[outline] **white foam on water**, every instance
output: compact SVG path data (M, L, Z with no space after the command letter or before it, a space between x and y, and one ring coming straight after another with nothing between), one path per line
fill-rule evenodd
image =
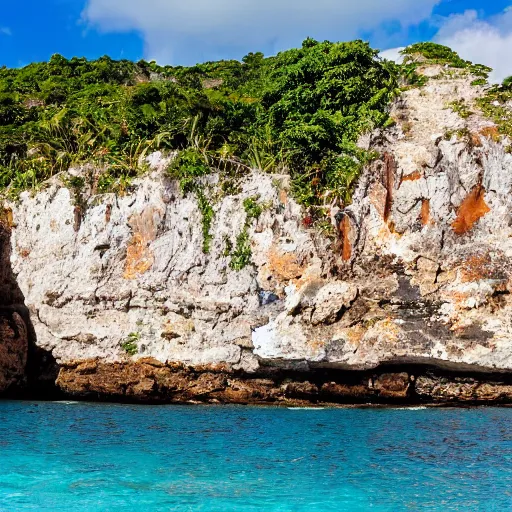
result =
M323 410L326 408L322 407L287 407L287 409L292 410Z
M394 409L401 410L406 410L410 411L419 410L425 410L429 408L426 406L413 406L409 407L398 407Z

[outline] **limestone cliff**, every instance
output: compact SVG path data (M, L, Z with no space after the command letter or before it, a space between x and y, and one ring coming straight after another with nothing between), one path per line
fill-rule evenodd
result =
M89 396L171 401L298 402L308 400L332 402L397 399L408 400L512 400L512 346L512 160L507 141L497 140L495 125L480 114L473 102L483 91L466 77L445 76L441 67L424 70L433 77L426 86L405 91L394 107L395 127L369 136L360 143L378 152L379 158L366 168L357 185L352 204L345 209L329 206L335 236L329 238L308 225L308 215L292 198L287 177L253 172L231 186L228 195L216 175L203 180L202 187L214 211L209 252L204 253L204 223L196 194L183 195L164 170L170 160L157 153L148 160L152 170L124 196L69 189L57 177L36 194L26 193L13 205L12 265L37 332L37 345L55 358L60 368L56 385L66 393ZM474 113L462 117L446 105L462 99ZM69 171L76 176L94 172L88 167ZM257 216L246 206L257 204Z

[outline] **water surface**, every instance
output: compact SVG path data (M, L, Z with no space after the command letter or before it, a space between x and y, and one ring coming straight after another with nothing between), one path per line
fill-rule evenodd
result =
M272 408L139 406L75 403L44 403L0 402L0 511L34 510L43 511L136 511L159 510L199 511L415 511L512 511L512 409L487 408L475 409L346 409L298 410Z

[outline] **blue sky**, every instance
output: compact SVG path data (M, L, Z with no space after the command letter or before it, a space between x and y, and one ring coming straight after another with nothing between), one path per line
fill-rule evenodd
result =
M268 55L299 44L307 35L318 39L343 40L363 37L382 50L399 47L421 40L434 40L451 45L467 58L495 66L497 79L512 73L508 63L512 45L512 10L507 10L512 0L314 0L134 0L19 0L15 2L4 0L0 14L0 65L21 66L33 61L45 61L54 53L92 58L107 54L114 58L147 59L155 58L159 63L186 64L221 58L240 58L250 51L262 51Z

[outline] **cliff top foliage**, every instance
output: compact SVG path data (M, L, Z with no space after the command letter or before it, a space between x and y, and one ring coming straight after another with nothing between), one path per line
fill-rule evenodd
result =
M446 46L431 42L424 42L411 45L401 51L401 54L405 56L405 60L414 60L415 56L420 55L428 61L440 64L449 64L454 67L465 67L472 64L471 62L463 60L457 53L450 48Z
M107 57L92 61L55 55L46 63L35 63L20 69L0 68L0 188L13 194L35 187L50 177L75 165L88 162L101 171L92 176L90 186L94 192L123 191L130 186L130 179L144 170L144 157L153 150L179 151L169 172L180 181L184 191L196 190L197 178L218 169L230 176L251 168L290 174L295 197L304 205L320 206L337 198L343 203L349 202L352 187L362 167L373 156L356 145L361 133L390 124L388 112L390 102L398 92L399 76L407 75L414 84L415 64L401 67L380 58L378 52L362 41L335 43L306 39L301 48L282 52L266 59L262 53L250 53L241 60L210 62L190 67L159 66L154 62L115 61ZM462 67L473 66L448 48L431 43L421 43L404 50L406 56L423 55L424 59Z
M479 85L485 83L492 69L484 65L476 64L463 59L454 51L450 48L446 46L431 42L424 42L411 45L400 52L404 56L403 69L403 73L414 72L421 64L435 64L463 70L480 79L475 81L475 85Z
M55 174L83 162L91 162L103 171L95 177L94 191L120 190L139 172L145 155L156 149L180 151L171 172L181 179L185 189L198 177L216 168L231 170L254 167L269 171L290 172L298 200L306 204L320 204L326 194L348 200L350 188L367 155L355 145L361 132L386 124L388 105L397 88L397 65L378 58L378 52L362 41L342 43L318 42L308 38L301 46L266 59L261 53L250 53L241 61L209 62L191 67L160 66L153 62L114 61L107 57L92 61L55 55L46 63L35 63L21 69L0 68L0 187L14 192L33 187Z

